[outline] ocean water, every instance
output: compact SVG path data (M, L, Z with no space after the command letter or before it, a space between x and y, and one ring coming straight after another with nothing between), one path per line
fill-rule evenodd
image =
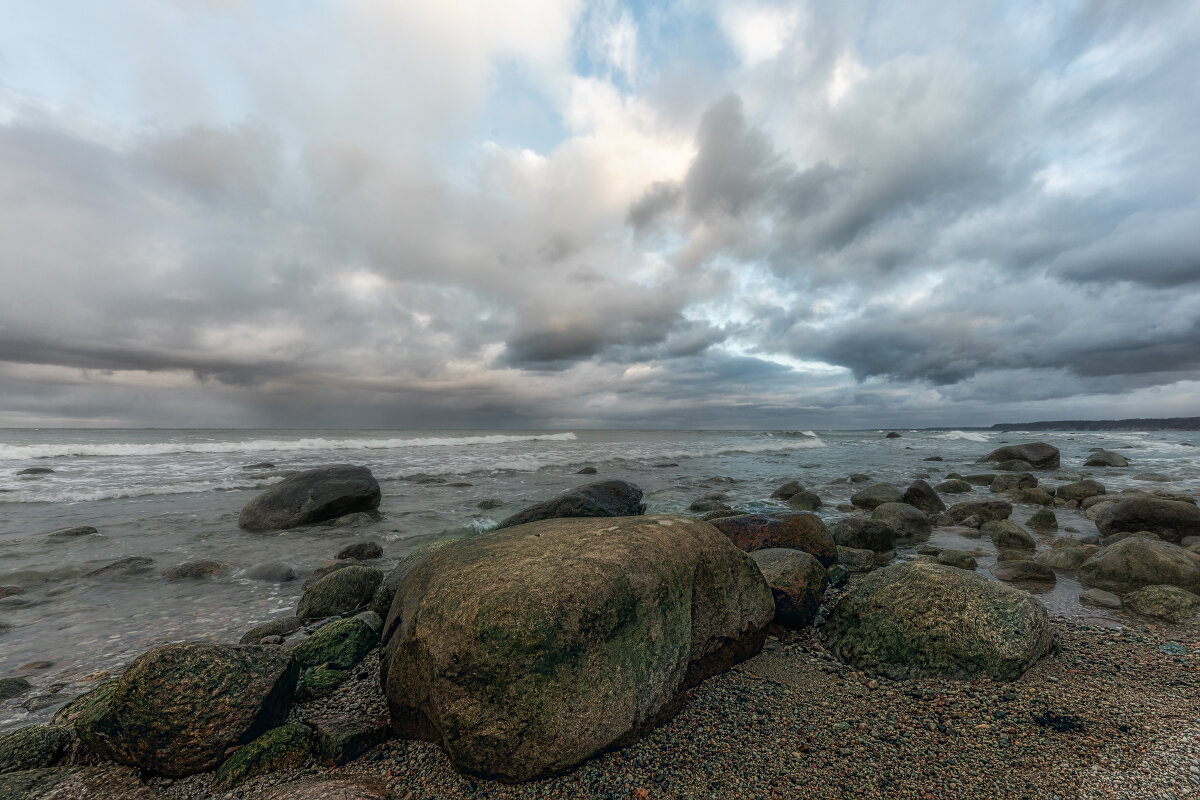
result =
M1200 435L1181 432L1057 432L901 431L902 439L885 439L882 431L511 431L66 430L0 430L0 586L18 587L22 593L0 598L0 676L23 676L34 684L33 691L0 703L0 730L48 718L57 706L157 643L191 640L233 641L254 624L292 614L304 578L348 543L370 539L383 544L385 570L414 548L437 539L480 535L512 512L574 486L605 478L629 479L644 488L651 513L684 513L692 499L722 491L731 506L751 511L785 509L768 495L783 482L797 479L825 499L820 515L832 524L842 515L835 508L859 488L843 481L854 472L903 487L919 476L937 484L947 472L987 472L975 459L1002 444L1042 440L1061 447L1063 467L1042 481L1049 485L1090 475L1112 489L1134 486L1200 494ZM360 528L317 526L275 533L249 533L237 528L238 511L256 494L288 473L337 462L369 466L381 483L383 521ZM1077 605L1078 584L1066 573L1042 597L1053 614L1098 615ZM184 561L204 558L233 565L226 574L203 580L166 580L163 571ZM87 576L88 572L126 556L152 557L152 571L129 577ZM280 584L251 579L245 568L269 560L291 564L300 578ZM1127 469L1083 469L1090 448L1116 449L1132 461ZM994 557L990 542L934 533L934 544L980 550L981 575ZM70 539L48 538L49 531L77 525L94 525L100 534ZM1059 523L1092 534L1096 526L1080 514L1059 509ZM945 496L947 503L990 495L984 486L967 495ZM1019 506L1012 517L1023 523L1037 508ZM49 467L53 474L19 476L20 469ZM574 474L585 465L597 468L596 476ZM480 510L483 500L500 501L495 509ZM263 461L275 465L267 469L245 469Z

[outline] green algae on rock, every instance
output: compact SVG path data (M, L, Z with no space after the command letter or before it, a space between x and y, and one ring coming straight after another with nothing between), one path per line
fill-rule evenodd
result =
M755 563L708 523L684 517L554 518L447 544L416 564L399 586L389 616L381 673L394 730L401 735L440 741L459 770L518 781L563 771L609 747L630 741L676 711L686 688L758 652L775 609L771 593Z
M299 670L289 652L277 646L233 646L193 643L160 646L134 660L113 686L110 696L97 698L88 710L73 719L78 736L93 750L111 760L170 777L180 777L213 769L223 762L227 748L245 743L281 722L289 709Z
M239 749L223 763L216 773L212 782L212 790L222 792L237 786L255 776L303 765L311 751L314 740L313 731L306 725L290 723L268 731Z
M929 562L906 562L868 573L835 607L821 633L831 650L858 668L875 671L896 679L920 676L970 677L980 675L1012 681L1054 646L1046 608L1028 593L993 582L976 573Z

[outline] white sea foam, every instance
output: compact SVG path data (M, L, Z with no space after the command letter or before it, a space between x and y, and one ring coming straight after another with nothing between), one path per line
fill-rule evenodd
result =
M953 440L965 440L979 442L988 442L988 434L977 432L968 432L957 430L941 434L939 434L934 438L939 438Z
M395 449L442 446L447 447L502 444L537 441L574 441L577 437L573 432L554 434L518 435L369 439L348 438L344 439L308 438L295 440L255 439L239 442L165 442L149 444L117 443L96 444L92 443L28 445L0 445L0 459L20 460L82 456L149 456L175 454L265 453L270 452Z
M275 480L252 482L191 481L179 483L101 488L52 488L33 490L19 490L0 493L0 504L11 503L73 503L179 494L190 494L204 492L261 489Z

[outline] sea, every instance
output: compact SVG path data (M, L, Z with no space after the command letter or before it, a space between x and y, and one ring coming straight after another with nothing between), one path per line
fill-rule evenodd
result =
M903 488L918 476L938 484L949 472L988 472L976 459L1002 444L1044 440L1062 449L1062 468L1039 476L1048 485L1090 476L1112 489L1135 487L1200 494L1200 434L1193 432L1060 432L899 430L900 438L886 438L883 430L837 431L545 431L0 429L0 677L23 677L33 685L26 693L0 702L0 731L48 719L56 708L157 644L182 641L235 642L250 626L292 614L305 579L348 544L369 539L383 545L385 571L413 549L438 540L482 535L518 509L591 481L620 477L641 486L650 513L685 513L695 499L718 492L734 508L755 512L786 510L770 493L786 481L798 480L825 500L818 514L832 525L845 513L838 510L861 485L846 480L854 472ZM237 525L239 511L251 498L289 473L341 462L369 467L382 485L381 520L361 527L316 526L271 533L244 532ZM1079 606L1074 577L1066 572L1040 595L1053 614L1120 621L1120 613ZM163 571L195 558L228 563L227 572L207 579L168 580ZM931 543L978 550L981 575L996 556L989 542L935 532ZM154 559L149 571L129 577L87 573L130 555ZM247 570L265 562L285 562L298 577L281 583L252 578ZM1121 469L1082 467L1091 449L1115 449L1132 463ZM1080 513L1058 508L1059 523L1083 536L1096 533L1094 524ZM72 538L47 536L56 529L95 526L97 534ZM974 487L970 494L944 497L947 503L989 496L987 487ZM1022 523L1036 508L1019 506L1013 518ZM48 468L50 473L18 475L28 468ZM595 467L596 475L577 474L584 467Z

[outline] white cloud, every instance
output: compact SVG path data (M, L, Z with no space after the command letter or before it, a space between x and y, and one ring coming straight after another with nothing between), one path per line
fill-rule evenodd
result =
M793 34L801 20L800 9L758 4L725 4L722 9L720 20L723 29L742 62L748 68L776 58L781 52L785 44Z

